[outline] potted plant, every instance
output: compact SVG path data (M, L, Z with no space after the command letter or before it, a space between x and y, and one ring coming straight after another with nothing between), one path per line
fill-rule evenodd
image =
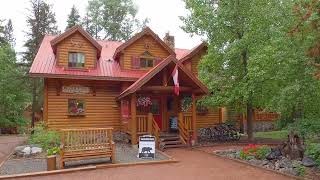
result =
M48 171L55 170L56 170L56 155L60 152L60 148L58 147L51 147L53 148L49 148L47 151L47 169Z

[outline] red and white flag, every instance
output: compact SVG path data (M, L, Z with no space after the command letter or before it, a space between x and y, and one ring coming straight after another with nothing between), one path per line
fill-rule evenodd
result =
M178 72L178 66L176 65L172 73L173 80L175 88L174 86L174 92L178 97L179 95L179 87Z

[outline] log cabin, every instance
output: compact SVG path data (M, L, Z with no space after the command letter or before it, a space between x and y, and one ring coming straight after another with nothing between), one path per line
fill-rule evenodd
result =
M185 144L191 139L197 140L197 129L214 125L222 121L222 108L196 107L196 101L209 93L207 88L198 78L198 65L202 57L206 54L207 47L204 42L190 50L175 48L174 37L167 33L163 40L147 27L125 42L102 40L94 40L82 27L77 25L56 36L46 35L43 40L29 72L31 77L44 78L44 93L43 118L48 128L56 130L67 128L111 127L116 131L128 133L131 144L136 144L139 136L147 134L152 134L158 138L163 134L171 132L175 134L177 144ZM177 83L173 79L173 73L177 75ZM177 92L178 83L179 87Z

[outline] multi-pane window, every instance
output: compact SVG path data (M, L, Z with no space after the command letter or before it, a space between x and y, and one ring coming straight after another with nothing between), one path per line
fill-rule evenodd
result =
M69 52L68 65L68 67L70 67L80 68L84 67L85 61L85 57L83 53L73 52Z
M155 60L152 58L142 58L144 57L140 58L140 67L144 68L148 68L153 67L154 63L153 61Z

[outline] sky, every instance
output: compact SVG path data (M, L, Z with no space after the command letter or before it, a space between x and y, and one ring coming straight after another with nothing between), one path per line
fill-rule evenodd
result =
M185 3L181 0L132 0L138 8L137 18L142 20L148 17L150 21L148 25L162 39L167 31L171 34L175 36L175 44L177 48L183 48L190 49L202 42L199 36L191 36L180 28L184 24L179 18L179 16L185 16L189 13L185 8ZM26 22L26 18L28 14L28 8L30 8L29 0L1 0L0 13L0 19L11 19L13 24L16 41L16 51L19 52L25 51L23 45L26 40L25 33L28 29ZM55 13L59 29L62 33L66 26L66 20L72 6L75 5L78 9L82 17L89 0L47 0L45 1L53 5L53 10Z

